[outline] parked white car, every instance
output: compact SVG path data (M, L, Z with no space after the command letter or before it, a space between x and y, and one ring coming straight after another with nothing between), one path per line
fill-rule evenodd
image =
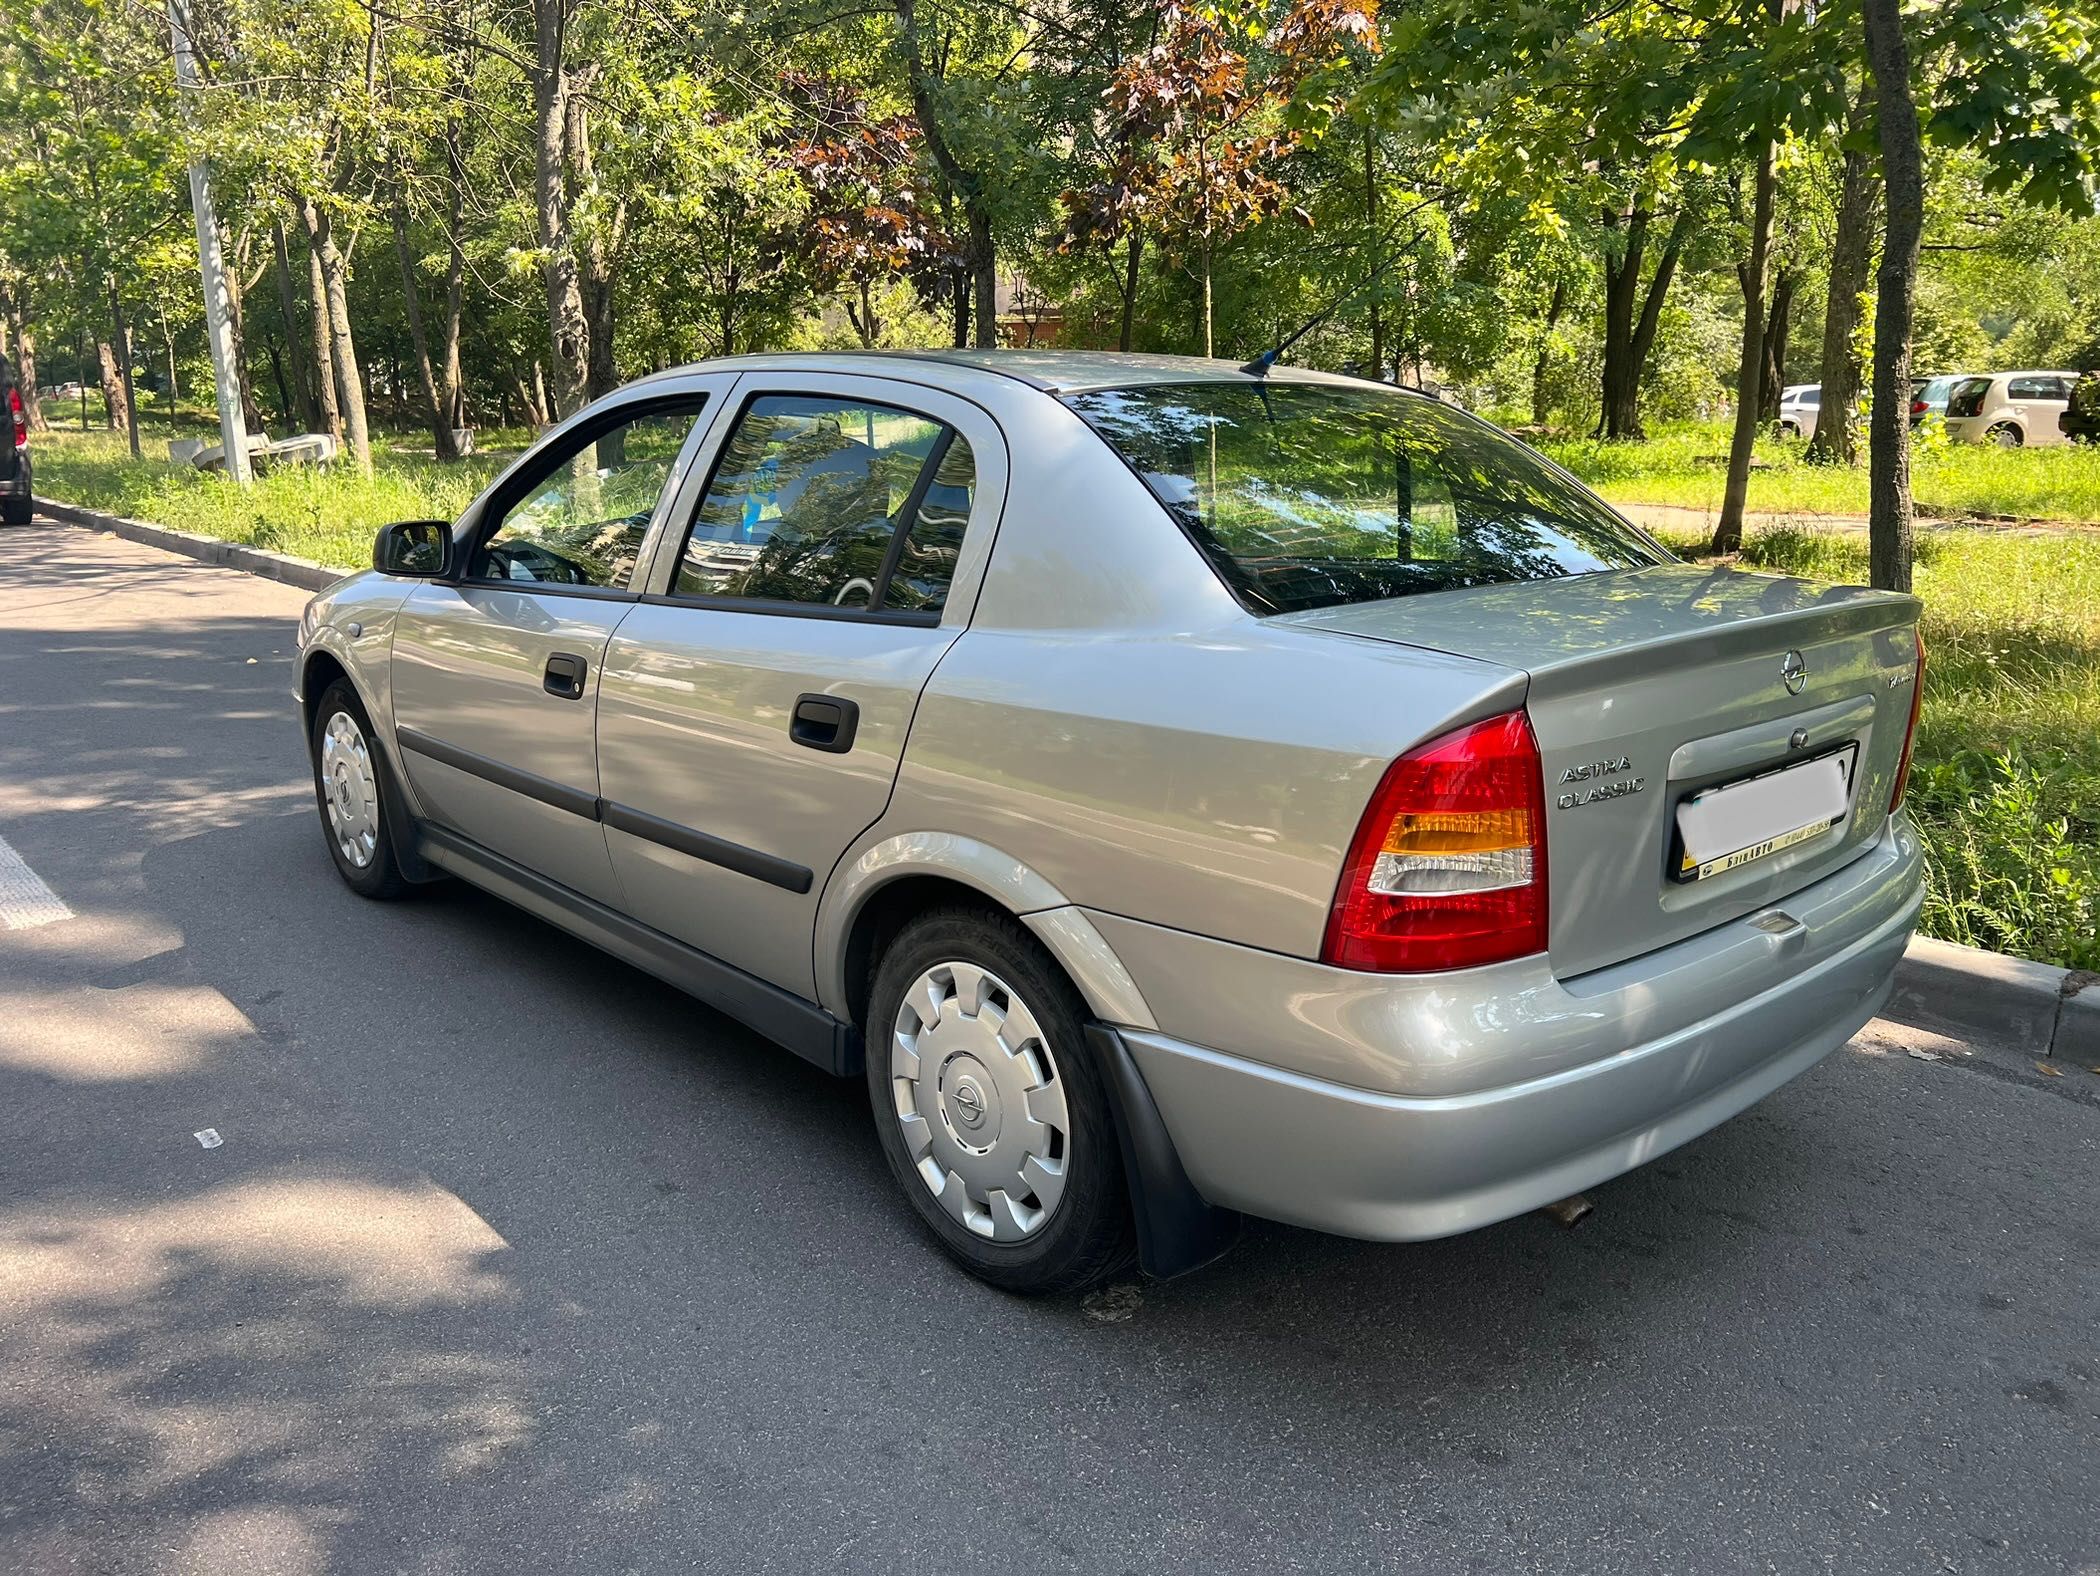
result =
M2077 373L2063 370L2026 370L1974 376L1957 386L1948 399L1944 422L1949 439L1959 442L1991 442L2003 447L2059 444L2067 441L2058 421L2067 407Z
M1808 440L1814 438L1820 406L1820 385L1798 385L1783 388L1779 408L1778 429L1781 436Z

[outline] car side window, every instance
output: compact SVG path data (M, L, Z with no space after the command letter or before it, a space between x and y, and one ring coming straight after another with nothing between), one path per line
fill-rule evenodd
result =
M975 499L976 478L973 452L965 438L951 430L944 449L933 458L933 472L906 528L902 543L883 593L882 605L887 609L937 613L943 610Z
M2010 380L2007 397L2011 399L2050 400L2066 398L2067 392L2058 379L2044 377L2025 377Z
M827 396L762 394L747 405L727 441L684 544L674 588L677 594L830 605L845 610L939 611L974 495L974 475L967 444L944 423L900 408Z
M555 459L551 470L509 507L475 553L468 573L471 579L577 586L625 587L630 579L654 512L678 456L704 403L697 398L671 407L654 406L646 413L594 436Z

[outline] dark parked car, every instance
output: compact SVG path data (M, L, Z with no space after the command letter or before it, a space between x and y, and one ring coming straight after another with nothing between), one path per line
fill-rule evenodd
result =
M2059 429L2066 439L2075 442L2100 443L2100 371L2090 370L2082 374L2072 390L2068 406L2059 417Z
M9 525L28 524L34 509L26 408L9 363L0 356L0 404L4 404L7 419L0 421L0 520Z

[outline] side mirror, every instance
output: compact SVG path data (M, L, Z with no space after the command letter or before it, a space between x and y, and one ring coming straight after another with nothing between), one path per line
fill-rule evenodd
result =
M426 579L442 578L450 570L453 544L451 523L434 520L416 520L389 524L380 529L374 541L373 568L383 574Z

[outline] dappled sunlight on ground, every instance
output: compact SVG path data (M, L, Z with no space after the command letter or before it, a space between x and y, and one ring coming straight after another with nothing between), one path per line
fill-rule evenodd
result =
M474 1313L509 1299L507 1280L488 1261L506 1245L470 1208L430 1182L381 1183L348 1175L251 1176L167 1201L61 1203L0 1210L0 1355L9 1379L0 1403L0 1453L67 1514L25 1553L29 1570L63 1564L69 1538L106 1535L111 1519L158 1547L179 1547L191 1561L231 1560L244 1570L321 1570L331 1528L352 1520L351 1487L376 1467L409 1465L429 1479L462 1479L496 1467L535 1433L519 1358L486 1351Z

